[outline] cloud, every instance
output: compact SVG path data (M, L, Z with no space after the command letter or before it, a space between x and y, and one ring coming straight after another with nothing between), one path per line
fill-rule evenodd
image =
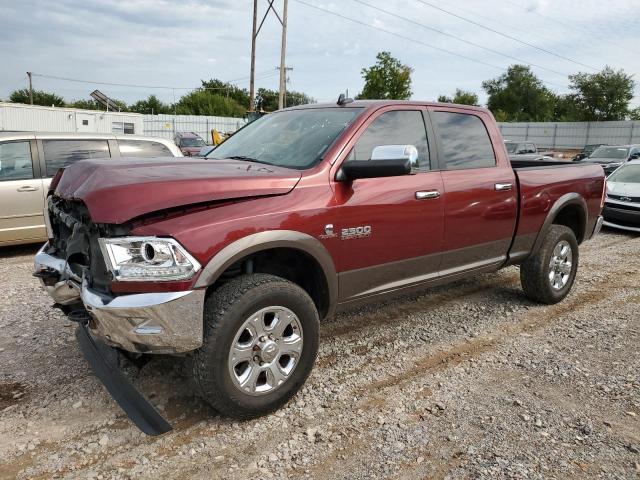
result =
M7 97L12 89L25 87L24 76L26 71L86 80L160 86L194 87L207 78L236 79L241 86L248 86L252 8L252 2L229 0L191 0L184 2L153 0L87 2L80 0L25 0L0 4L3 27L0 31L0 48L3 52L3 67L0 71L0 97ZM347 88L354 94L362 88L361 69L374 63L376 52L387 50L414 68L413 84L414 97L429 100L463 87L481 94L481 81L498 76L513 61L350 1L334 2L311 0L307 2L377 27L499 67L495 68L459 58L308 7L295 0L290 0L287 58L292 86L317 98L332 98ZM480 5L473 0L463 0L442 6L447 10L577 61L600 68L606 64L640 74L637 48L637 9L633 2L620 0L606 3L567 0L559 3L546 0L487 0ZM367 1L404 17L504 53L569 75L585 68L505 38L420 3L407 0ZM258 87L277 88L278 77L266 75L279 65L280 27L274 16L268 16L257 41ZM58 81L35 76L35 87L57 91L68 99L85 98L96 85ZM168 102L184 90L138 89L112 86L96 86L109 95L131 102L153 93ZM534 68L537 74L559 91L566 90L567 77ZM258 2L263 14L266 2ZM274 2L280 9L281 0Z

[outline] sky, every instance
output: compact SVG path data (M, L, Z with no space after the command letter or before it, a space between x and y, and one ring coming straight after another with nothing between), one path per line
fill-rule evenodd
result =
M374 64L377 52L387 51L412 68L412 99L433 100L440 94L452 95L456 88L473 91L486 101L481 82L501 75L511 63L526 63L554 92L567 93L568 75L581 71L591 73L607 65L631 73L640 81L640 45L639 34L640 0L456 0L348 0L328 2L321 0L289 0L287 45L288 89L302 91L319 101L332 101L347 89L352 97L364 87L360 69ZM249 88L252 0L190 0L182 2L159 0L116 1L62 0L0 0L1 41L0 98L7 99L12 90L27 87L26 71L34 72L34 88L54 91L68 100L87 99L94 88L130 104L153 93L168 103L201 84L200 79L216 78ZM256 86L277 89L281 34L278 19L270 12L257 39ZM258 0L259 21L269 5L267 0ZM105 85L57 79L51 77L129 85ZM640 105L640 85L631 105ZM274 0L274 5L281 14L283 0Z

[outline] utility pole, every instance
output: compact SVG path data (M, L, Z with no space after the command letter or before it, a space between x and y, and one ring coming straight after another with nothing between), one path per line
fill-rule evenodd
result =
M293 67L284 67L284 69L282 67L276 67L276 70L280 71L281 82L282 82L282 73L283 69L285 73L285 79L284 83L281 83L279 92L279 109L286 108L286 84L289 83L289 79L286 75L286 72L293 70Z
M273 5L276 0L267 0L268 6L266 11L257 27L257 0L253 1L253 19L252 38L251 61L250 84L250 102L249 111L255 111L255 63L256 41L265 20L271 10L282 26L281 72L280 77L280 82L279 103L281 109L284 97L284 73L286 42L286 29L287 7L287 0L283 0L284 4L283 9L283 17L281 18Z
M32 77L32 72L27 72L28 79L29 83L29 96L30 104L33 105L33 96Z
M256 29L257 25L257 0L254 0L253 5L253 22L252 31L251 54L251 61L250 84L250 98L249 111L255 111L255 62L256 40L257 33Z
M284 107L286 71L285 65L286 43L287 21L287 12L288 0L284 0L283 13L283 17L281 21L282 25L281 53L280 68L279 91L279 109L282 109Z

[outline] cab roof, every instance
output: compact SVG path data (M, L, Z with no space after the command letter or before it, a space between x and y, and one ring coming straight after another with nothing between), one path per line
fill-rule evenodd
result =
M328 102L322 103L301 105L287 108L282 110L316 109L314 108L361 108L373 110L389 106L395 106L406 105L436 107L434 106L446 107L453 107L468 110L482 112L486 113L489 112L486 108L473 106L449 103L422 101L398 100L354 100L348 103L340 105L336 102Z

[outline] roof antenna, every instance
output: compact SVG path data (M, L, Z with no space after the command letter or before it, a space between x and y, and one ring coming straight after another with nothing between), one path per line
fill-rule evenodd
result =
M354 101L352 98L348 98L344 93L341 93L339 96L337 103L337 105L342 106L343 106L350 103Z

